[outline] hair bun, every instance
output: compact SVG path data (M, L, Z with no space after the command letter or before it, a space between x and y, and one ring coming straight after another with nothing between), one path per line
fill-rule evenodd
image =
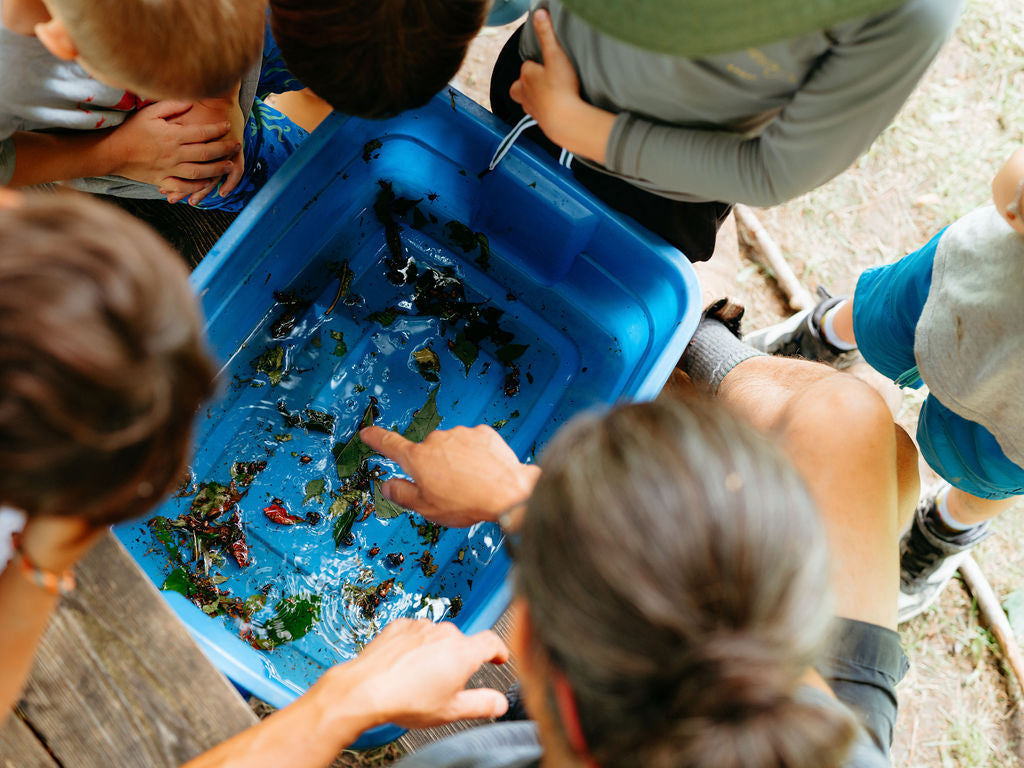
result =
M792 668L779 653L764 643L740 634L716 634L708 637L704 643L683 659L675 671L677 680L693 681L698 687L699 697L693 697L693 687L687 684L687 701L679 701L687 715L703 717L718 722L738 722L758 715L790 699L796 686L799 671Z

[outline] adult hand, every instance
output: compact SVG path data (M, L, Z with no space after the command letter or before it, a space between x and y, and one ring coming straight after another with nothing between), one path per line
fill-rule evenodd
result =
M373 710L371 720L379 724L390 722L406 728L425 728L464 719L495 718L507 712L507 699L501 692L491 689L465 689L468 679L485 663L504 664L510 654L502 640L492 630L466 637L452 623L402 619L390 624L351 662L336 668L338 689L354 703L362 703Z
M368 427L359 432L363 441L375 451L397 462L412 480L390 479L383 484L384 495L398 504L414 510L430 520L449 527L465 527L481 521L495 521L501 512L528 498L540 473L539 467L523 464L495 430L488 426L481 425L473 428L461 427L431 432L421 443L413 443L397 433L378 427Z
M519 78L511 85L509 93L512 99L521 105L526 113L536 119L542 131L551 141L568 150L603 164L605 160L605 149L615 118L614 114L590 105L581 98L579 82L574 66L556 38L549 14L546 10L538 10L533 15L533 22L542 51L543 63L528 61L523 63Z
M29 518L21 534L21 549L31 562L42 569L54 572L59 574L71 568L88 550L107 529L103 527L94 527L81 518L58 516L42 516Z
M111 159L112 173L134 180L155 185L165 194L179 193L192 194L206 187L210 179L217 179L231 172L235 165L231 160L241 149L240 142L229 134L232 128L231 121L227 119L190 125L175 124L171 119L182 116L192 109L192 103L181 101L161 101L139 110L110 132L107 142L107 153Z

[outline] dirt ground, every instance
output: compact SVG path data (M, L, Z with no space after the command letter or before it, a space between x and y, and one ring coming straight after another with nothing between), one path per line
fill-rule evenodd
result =
M1024 6L1018 0L972 0L957 31L899 117L863 158L836 180L783 206L757 213L808 288L821 283L834 293L850 292L863 268L892 261L925 243L937 230L990 199L990 179L1004 159L1024 141ZM974 602L957 579L934 607L900 629L913 668L899 689L901 710L892 762L899 768L1018 766L1024 763L1024 721L1020 686L1007 671L994 639L981 623ZM732 223L722 231L718 252L701 276L709 295L725 290L746 302L750 328L779 319L788 312L768 271L738 239ZM1001 599L1024 586L1024 557L1016 544L1024 539L1024 510L1017 509L996 522L997 534L980 546L975 556ZM486 106L490 66L514 26L485 31L474 44L455 82L460 89ZM905 395L898 410L901 421L912 433L922 395ZM935 477L925 472L925 484Z

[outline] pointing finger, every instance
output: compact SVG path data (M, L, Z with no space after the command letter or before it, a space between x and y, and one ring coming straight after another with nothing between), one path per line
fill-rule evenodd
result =
M371 426L361 430L359 434L364 443L376 452L390 459L396 461L406 469L410 451L416 444L408 440L399 434L376 426Z

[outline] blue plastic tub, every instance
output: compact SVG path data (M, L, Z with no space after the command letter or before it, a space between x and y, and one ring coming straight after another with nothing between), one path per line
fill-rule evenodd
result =
M560 424L582 409L619 400L652 398L658 393L698 322L700 294L691 266L679 252L607 211L545 157L518 146L495 172L480 177L506 126L463 96L449 91L424 108L381 123L331 116L238 219L191 277L206 314L212 350L226 362L222 397L199 415L191 481L228 483L233 461L267 461L235 507L247 535L252 563L247 567L213 558L210 572L224 578L220 588L240 598L266 593L266 606L254 617L257 630L282 598L318 595L320 615L307 635L269 651L257 650L240 637L239 620L208 616L179 593L164 591L168 601L218 667L237 684L279 708L294 700L329 666L352 657L379 626L400 615L453 621L468 633L491 627L509 602L509 566L496 525L443 531L436 538L416 514L380 519L374 514L352 526L352 541L336 546L329 507L344 489L331 449L353 435L372 395L378 404L378 424L403 430L433 390L442 427L494 423L523 460L535 455ZM390 282L384 263L397 249L414 258L420 275L433 268L464 282L465 298L495 319L501 335L479 342L475 360L457 347L460 324L420 314L410 299L410 287ZM145 521L118 526L116 533L156 585L162 586L175 565ZM366 590L392 577L396 580L371 619L354 601ZM295 516L317 511L323 519L282 526L263 513L275 497ZM427 382L413 353L430 346L438 357L440 383ZM170 520L189 510L195 486L156 511ZM260 372L257 357L280 348L282 379L272 383L274 366ZM389 725L366 734L358 746L383 744L401 733ZM284 290L309 302L282 325ZM307 426L310 411L335 417L325 432ZM304 503L310 482L323 481L322 493ZM391 473L396 468L376 456L369 464ZM344 292L340 278L346 264L354 279ZM195 551L186 544L184 558L195 566ZM404 555L404 564L387 561L391 553Z

